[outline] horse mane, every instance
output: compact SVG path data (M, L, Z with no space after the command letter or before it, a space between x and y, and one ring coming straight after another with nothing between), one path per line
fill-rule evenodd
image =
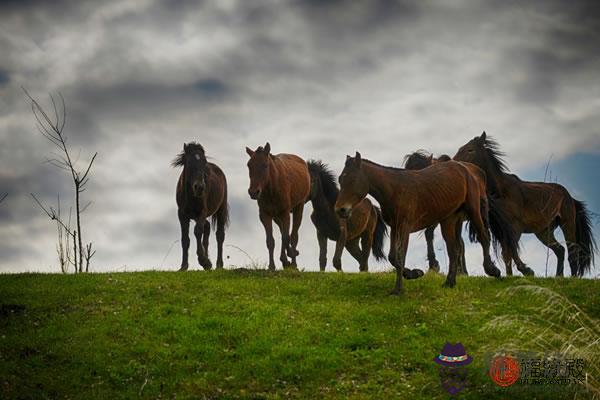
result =
M504 161L505 153L500 150L500 146L497 141L490 137L486 137L483 143L483 147L486 152L493 167L502 173L508 173L508 167Z
M329 203L335 204L339 193L339 188L337 187L335 174L330 170L327 164L325 164L320 160L309 160L307 163L309 171L311 176L319 176L321 183L321 187L325 196Z
M401 172L406 171L406 169L397 167L386 166L379 164L367 159L362 159L362 162L366 162L375 166L385 169L393 171Z
M421 149L405 156L403 162L404 168L412 170L417 170L425 168L431 165L430 159L432 154L425 150Z
M170 165L175 168L180 167L185 165L185 154L186 154L185 150L182 150L173 160ZM205 158L205 153L204 149L202 145L196 142L191 142L187 144L187 148L188 150L192 150L199 151Z

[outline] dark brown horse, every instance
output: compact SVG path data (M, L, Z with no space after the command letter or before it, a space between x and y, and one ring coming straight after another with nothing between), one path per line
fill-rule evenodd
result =
M309 160L307 164L311 177L311 187L310 198L313 208L311 219L316 228L320 251L319 262L321 271L325 270L327 262L327 239L337 242L332 265L341 272L341 257L344 246L359 263L359 271L368 272L368 261L371 251L377 260L384 259L383 245L384 239L387 234L387 228L382 218L380 210L372 204L370 200L366 198L356 205L349 219L340 219L336 214L334 208L339 192L334 175L322 161Z
M424 275L420 269L410 270L404 268L406 254L410 233L422 230L440 222L450 261L448 276L444 285L450 287L455 286L459 251L457 239L461 232L462 222L465 217L473 224L483 251L485 272L489 275L499 277L501 273L495 266L489 255L490 241L487 226L488 205L485 187L485 176L482 170L472 164L450 161L436 164L422 170L415 171L383 166L367 160L362 160L361 155L357 152L354 158L348 156L342 173L339 178L341 187L335 207L337 213L343 218L349 218L354 207L369 193L379 202L384 220L391 227L389 260L396 269L396 283L392 294L400 294L402 290L402 278L413 279Z
M563 186L553 183L521 181L516 175L508 173L508 169L502 158L503 154L499 149L499 144L484 133L480 136L474 138L459 149L454 159L474 163L486 171L489 193L496 197L507 215L518 238L524 233L534 233L539 240L553 251L557 258L556 276L564 276L564 249L554 237L554 230L560 225L567 243L569 262L572 276L582 276L591 269L596 249L590 217L583 202L573 199L569 193ZM512 261L515 261L517 268L525 274L533 273L520 259L518 255L503 246L502 253L508 275L512 275Z
M450 156L444 154L437 158L434 158L433 155L423 150L418 150L404 157L404 167L409 170L420 170L428 167L437 162L443 162L451 160ZM439 263L436 258L434 246L434 232L437 225L429 227L424 230L427 247L427 254L429 269L438 272L440 271ZM461 247L457 274L462 275L468 275L464 254L464 243L461 236L457 239Z
M308 201L310 190L310 176L306 162L298 156L291 154L282 154L272 155L269 142L263 147L258 147L255 152L246 146L246 151L250 158L248 165L250 180L250 185L248 191L250 197L258 202L260 219L265 229L266 235L266 244L269 251L269 269L274 271L275 267L273 254L275 245L272 230L272 220L280 227L282 244L280 258L284 267L296 267L298 233L302 218L304 204ZM293 216L291 234L290 233L290 212ZM291 257L291 263L286 257Z
M227 198L227 184L225 175L217 165L207 162L204 149L200 144L192 142L184 145L183 150L172 162L172 166L176 167L183 166L183 170L179 178L176 191L176 200L178 207L178 216L181 228L182 260L180 271L188 270L188 251L190 243L189 232L190 219L195 220L194 234L197 240L197 254L200 265L206 270L212 269L212 264L208 256L208 247L210 231L210 224L206 218L212 217L213 230L215 228L218 247L217 268L223 268L223 246L225 231L229 221L229 212Z

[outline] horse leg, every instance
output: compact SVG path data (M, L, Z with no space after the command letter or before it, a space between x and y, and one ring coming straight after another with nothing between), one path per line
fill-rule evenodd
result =
M345 246L348 251L352 256L354 258L359 262L359 271L363 273L362 260L362 252L360 248L359 243L360 239L359 238L355 238L355 239L348 241Z
M535 272L524 263L520 258L519 254L515 254L511 254L511 259L514 260L516 266L519 271L525 276L534 276ZM515 239L518 244L519 240L520 242L521 232L515 232ZM504 249L502 249L502 253L504 254ZM508 250L506 251L510 253ZM511 267L511 271L512 273L512 269Z
M333 265L336 270L342 271L342 267L341 258L344 248L347 244L346 240L347 238L347 221L344 219L340 219L339 227L340 229L340 234L336 242L336 246L334 255L333 260Z
M288 254L291 259L292 266L297 266L296 258L299 254L299 251L297 250L297 246L299 238L298 233L302 220L304 203L302 203L292 210L292 227L290 237L290 246L288 246Z
M197 254L198 260L200 264L205 270L209 270L212 268L212 264L210 260L204 250L204 247L202 243L202 238L206 221L203 219L197 219L194 229L194 234L196 238L197 242Z
M554 231L550 226L543 231L535 234L538 239L539 240L550 249L553 251L557 258L556 276L564 276L564 262L565 250L563 246L559 244L554 235Z
M431 226L425 229L425 235L427 246L427 255L429 266L429 270L436 271L434 272L439 272L440 268L439 263L436 258L434 247L434 234L435 226Z
M402 278L411 279L415 279L424 275L423 271L416 269L410 270L412 269L405 268L405 262L409 239L410 231L405 227L398 227L396 226L392 228L390 236L390 252L388 258L390 262L396 269L396 284L390 295L398 295L402 294L403 290Z
M260 220L264 227L266 236L266 245L268 249L269 255L269 267L268 265L269 270L274 271L275 269L274 257L273 256L274 251L275 243L272 230L272 222L273 218L265 213L259 211L259 216Z
M317 237L319 245L319 259L320 271L325 271L327 262L327 237L317 230Z
M280 260L284 268L288 267L291 265L286 255L288 249L290 245L290 237L289 233L290 225L290 216L289 212L285 212L275 218L275 222L279 227L281 235L281 245Z
M396 280L394 288L390 294L393 295L401 295L403 291L403 284L402 280L403 276L404 261L403 257L406 252L406 248L408 247L408 234L395 225L391 227L390 238L390 249L388 257L389 261L396 268ZM403 247L403 251L399 251L399 247Z
M203 233L202 238L202 243L206 257L209 257L208 247L209 245L210 230L211 226L209 221L207 219L204 223Z
M180 266L180 271L186 271L188 268L188 250L190 245L189 230L189 218L180 210L178 210L178 216L180 224L181 232L182 259L181 268Z
M445 287L454 287L456 283L456 278L458 266L460 246L458 243L456 234L457 230L457 226L460 222L460 219L456 217L451 217L445 220L440 223L443 238L445 242L449 259L449 270L446 281L443 285Z
M218 250L217 259L217 266L216 264L217 269L221 269L224 265L223 260L223 246L225 235L226 215L223 215L219 212L217 216L217 226L215 234L217 241L217 252ZM227 207L226 203L221 207Z
M368 260L372 249L374 229L366 229L361 236L361 260L359 260L360 264L359 270L362 272L368 272Z
M511 252L507 247L503 245L502 248L501 253L502 251L502 256L505 266L506 270L506 274L507 276L511 276L513 275L512 266L512 262L513 256Z
M477 238L482 247L484 262L483 261L484 270L488 276L500 277L501 273L499 269L494 264L490 256L490 238L489 233L484 224L481 213L481 203L479 198L474 198L472 202L465 203L467 204L466 211L469 217L471 223L474 227L476 232Z
M563 221L562 218L560 224L567 246L568 254L568 258L571 271L571 276L577 276L577 272L579 260L580 251L576 236L575 219L574 221L574 217L572 221ZM559 271L558 266L557 267L557 276L563 276L563 271Z
M468 272L466 267L465 252L465 248L464 241L462 237L462 221L459 220L456 225L456 231L455 235L457 244L457 275L463 275L468 276Z

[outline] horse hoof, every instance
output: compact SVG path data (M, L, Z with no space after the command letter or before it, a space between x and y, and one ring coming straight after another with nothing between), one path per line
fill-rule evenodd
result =
M491 265L487 267L484 266L484 270L488 276L490 276L498 278L501 276L501 272L496 266L492 265Z
M340 271L342 268L341 260L339 259L334 259L333 261L333 265L336 270Z
M268 268L269 271L275 271L276 269L275 265L269 265Z
M456 283L457 282L453 282L446 280L442 286L445 288L451 288L455 287Z
M416 279L421 277L424 276L424 272L422 270L418 269L406 269L405 267L403 275L405 279Z
M188 270L188 266L187 265L185 266L182 265L178 271L183 272Z
M393 289L389 294L391 296L401 296L403 293L403 291L399 289L395 289L397 288Z
M437 263L437 260L429 264L429 270L431 271L438 272L440 271L440 267L438 261Z
M535 275L534 271L530 268L529 267L525 267L521 270L520 270L523 275L526 276L535 276Z
M211 259L205 258L201 259L200 257L199 260L198 260L200 264L205 270L209 270L212 269L212 264L210 260Z

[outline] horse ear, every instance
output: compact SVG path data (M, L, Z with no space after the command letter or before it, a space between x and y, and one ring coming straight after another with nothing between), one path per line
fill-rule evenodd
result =
M254 151L247 147L246 146L246 151L249 156L252 157L254 155Z
M355 157L355 161L356 165L360 165L361 161L361 154L357 151L356 150Z
M187 150L188 145L185 143L184 142L183 149L185 153Z
M486 139L486 133L484 130L480 137L480 139L485 141Z
M264 150L267 155L270 154L270 149L271 151L270 144L268 141L264 147Z
M433 154L430 154L428 158L429 162L433 162Z

